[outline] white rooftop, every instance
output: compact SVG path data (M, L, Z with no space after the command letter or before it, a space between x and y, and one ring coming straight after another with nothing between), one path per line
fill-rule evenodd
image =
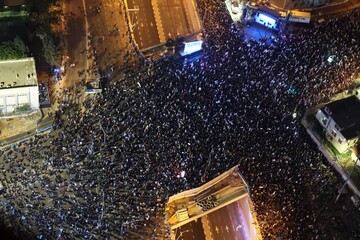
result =
M37 79L35 64L34 58L23 58L25 59L13 60L8 60L0 61L0 89L5 88L13 87L30 86L34 86L38 84Z

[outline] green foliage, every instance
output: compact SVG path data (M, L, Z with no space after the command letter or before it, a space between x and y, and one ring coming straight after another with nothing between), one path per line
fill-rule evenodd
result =
M24 55L27 55L29 53L29 49L28 48L20 37L17 35L14 39L14 45L16 49Z
M17 107L16 111L21 112L25 112L29 110L30 110L30 105L28 104L22 104L24 105L19 105L21 106Z
M53 0L28 0L27 5L31 18L31 23L35 30L31 33L32 41L40 41L42 46L42 56L46 62L48 64L52 66L58 66L61 60L60 56L62 51L64 47L64 35L60 32L55 31L60 28L53 27L61 22L61 17L63 14L61 6L62 6L59 1Z
M63 46L63 42L61 36L60 36L56 34L52 33L49 27L44 26L40 26L37 30L35 34L41 40L43 48L43 56L45 60L48 64L52 66L56 66L59 65L58 63L60 51Z
M45 59L45 60L48 64L53 66L56 65L56 47L52 38L44 38L42 42L43 44L43 55Z
M28 53L28 49L27 47L19 36L16 36L13 42L9 41L0 43L0 59L2 60L19 59L27 57Z

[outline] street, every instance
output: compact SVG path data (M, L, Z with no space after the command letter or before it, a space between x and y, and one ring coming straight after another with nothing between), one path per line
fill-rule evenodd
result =
M151 0L127 0L128 12L130 20L130 25L132 26L135 39L140 49L144 49L161 43L160 42L156 22L154 16L152 7ZM135 8L140 10L136 11L131 11L135 9Z
M136 42L141 50L148 48L161 43L165 43L170 38L174 39L179 36L185 36L194 33L199 32L201 27L195 6L193 0L143 0L145 1L137 0L127 0L127 5L130 16L130 21L133 28L133 32Z

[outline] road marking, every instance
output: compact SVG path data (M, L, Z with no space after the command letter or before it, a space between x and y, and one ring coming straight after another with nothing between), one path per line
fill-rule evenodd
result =
M240 224L236 227L236 231L239 231L237 230L242 228L242 225Z

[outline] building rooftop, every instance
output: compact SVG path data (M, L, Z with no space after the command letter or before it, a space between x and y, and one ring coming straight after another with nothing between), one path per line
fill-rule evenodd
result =
M329 115L336 123L340 129L341 134L347 139L352 139L360 135L360 101L355 95L350 97L341 99L327 104L323 107L321 109L324 113Z
M5 88L37 85L37 78L34 58L26 58L18 60L12 60L0 61L0 89Z

